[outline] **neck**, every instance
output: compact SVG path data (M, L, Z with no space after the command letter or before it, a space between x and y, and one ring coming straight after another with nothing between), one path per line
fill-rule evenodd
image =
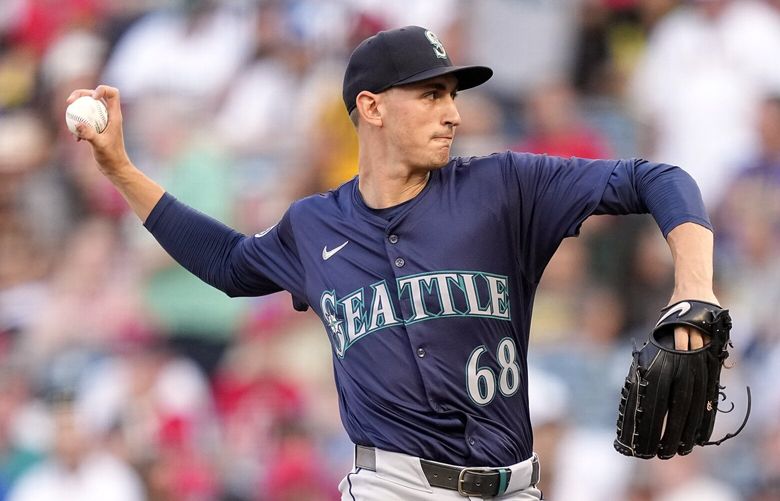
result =
M406 157L400 154L393 144L385 138L370 130L364 131L360 139L358 188L367 206L374 209L381 209L394 206L410 200L420 193L426 185L430 174L431 169L410 165Z
M361 166L358 181L358 188L367 206L374 209L380 209L394 206L410 200L416 196L423 190L427 183L430 175L430 171L404 171L400 169L395 170L383 168L367 169Z

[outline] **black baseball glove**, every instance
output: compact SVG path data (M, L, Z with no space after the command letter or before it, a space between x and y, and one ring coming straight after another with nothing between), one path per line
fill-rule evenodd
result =
M617 437L614 443L615 449L622 454L647 459L657 456L666 460L677 454L689 454L695 445L717 445L736 435L744 428L750 413L750 389L748 388L748 404L746 416L739 429L714 442L710 441L720 398L725 399L724 387L720 386L720 374L731 345L729 335L732 324L728 311L714 304L695 300L685 300L664 308L657 324L642 348L633 352L633 362L622 390L617 421ZM675 350L674 331L676 326L691 326L703 332L709 340L702 349L688 351Z

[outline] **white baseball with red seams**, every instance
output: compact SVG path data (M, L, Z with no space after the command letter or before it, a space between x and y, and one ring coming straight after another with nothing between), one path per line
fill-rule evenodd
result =
M82 96L69 105L66 110L66 123L69 129L72 133L77 134L76 127L78 123L83 123L92 127L99 133L106 129L108 121L108 113L104 103L89 96Z

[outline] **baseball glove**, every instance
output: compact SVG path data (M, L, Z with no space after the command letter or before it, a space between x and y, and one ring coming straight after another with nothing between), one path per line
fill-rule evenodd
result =
M731 345L729 335L732 324L728 311L714 304L692 300L685 300L664 308L661 316L653 331L640 350L633 350L633 361L621 393L617 423L617 437L613 444L616 450L625 455L648 459L656 456L666 460L677 454L689 454L695 445L717 445L736 435L744 428L750 413L750 391L749 386L747 413L739 429L717 441L710 441L720 398L725 399L724 387L720 386L720 374ZM691 326L703 332L709 340L702 349L688 351L676 350L674 346L674 330L676 326Z

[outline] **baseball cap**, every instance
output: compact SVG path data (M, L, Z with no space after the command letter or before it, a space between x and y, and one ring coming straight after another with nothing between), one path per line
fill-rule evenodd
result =
M447 74L452 74L458 79L458 89L462 90L478 86L486 81L494 74L490 68L483 66L454 66L437 36L431 31L419 26L407 26L402 28L380 32L366 39L355 49L350 57L345 73L343 85L343 99L349 114L356 106L356 96L365 89L376 94L392 87L412 83Z

